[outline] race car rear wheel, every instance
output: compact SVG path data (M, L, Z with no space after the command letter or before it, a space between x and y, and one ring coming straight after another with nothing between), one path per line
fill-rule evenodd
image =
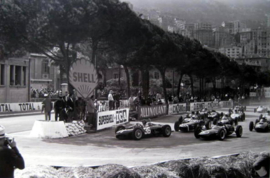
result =
M183 120L183 117L181 115L180 118L178 120L179 124L182 124Z
M252 131L253 131L254 127L254 123L251 121L249 125L249 130Z
M143 130L140 128L135 128L133 131L132 135L134 140L140 140L143 136Z
M237 125L236 130L236 135L237 137L241 137L243 132L243 129L241 125Z
M179 127L180 123L179 125L179 121L176 121L174 125L174 127L175 131L179 131L180 130Z
M210 129L212 124L210 120L208 120L205 125L206 129Z
M168 125L166 125L162 127L162 135L165 137L169 137L171 134L171 127Z
M200 138L199 133L201 132L202 128L201 127L197 127L194 132L195 139L196 137L197 139Z
M124 130L126 128L123 126L117 126L115 130L115 134L116 133L121 130Z
M224 140L226 136L226 131L224 129L220 129L218 132L218 139L220 140Z

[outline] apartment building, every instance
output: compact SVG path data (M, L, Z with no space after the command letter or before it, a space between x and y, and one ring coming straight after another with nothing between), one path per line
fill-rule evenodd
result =
M228 47L223 47L219 49L220 52L228 57L232 59L236 59L242 57L243 53L242 55L242 47L236 46L232 46Z

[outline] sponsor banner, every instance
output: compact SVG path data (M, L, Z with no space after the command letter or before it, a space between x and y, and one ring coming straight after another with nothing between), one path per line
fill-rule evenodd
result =
M111 127L116 125L123 124L127 122L129 122L129 109L127 108L124 109L114 110L102 112L98 112L97 115L97 130L99 130Z
M233 107L233 101L222 101L218 104L220 104L220 107L226 108L230 108Z
M140 117L143 118L150 118L159 116L164 115L166 115L167 114L166 109L167 108L166 105L154 105L156 106L141 107L140 110Z
M256 97L256 92L250 92L250 94L249 95L250 97ZM269 93L270 94L270 93ZM270 96L270 95L269 95Z
M179 104L171 104L169 105L169 109L168 113L169 115L178 114L182 113L186 111L186 104L182 103L177 103Z
M265 98L270 98L270 88L269 87L265 87L264 90L264 94Z
M99 107L98 111L101 112L105 111L109 111L109 102L106 100L100 100L99 102L98 100L99 106ZM119 108L129 108L129 101L127 100L120 100L120 104ZM117 104L115 103L114 103L115 105Z
M212 110L210 109L215 109L220 107L219 102L215 101L213 102L202 102L190 103L190 110L193 111L198 111L205 108Z
M42 102L26 102L24 103L0 103L0 113L7 112L16 112L33 111L41 111L42 107Z

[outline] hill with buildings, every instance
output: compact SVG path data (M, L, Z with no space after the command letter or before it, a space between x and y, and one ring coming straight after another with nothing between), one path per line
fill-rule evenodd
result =
M211 23L214 25L219 25L223 21L227 21L238 20L246 24L248 27L253 28L266 25L266 14L270 12L270 1L268 0L211 0L143 0L145 1L137 0L126 0L133 4L134 10L140 13L145 14L150 10L154 10L158 11L162 15L167 15L174 16L180 19L191 22L206 22Z

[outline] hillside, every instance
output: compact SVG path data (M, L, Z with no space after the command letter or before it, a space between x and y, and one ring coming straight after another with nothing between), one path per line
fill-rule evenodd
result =
M160 11L162 15L172 15L177 17L181 19L193 22L201 21L206 22L210 22L214 24L219 24L223 21L239 20L245 23L250 27L255 27L266 24L266 18L265 14L270 13L270 1L268 0L212 0L143 0L126 0L134 5L134 11L145 13L145 10L155 9Z

